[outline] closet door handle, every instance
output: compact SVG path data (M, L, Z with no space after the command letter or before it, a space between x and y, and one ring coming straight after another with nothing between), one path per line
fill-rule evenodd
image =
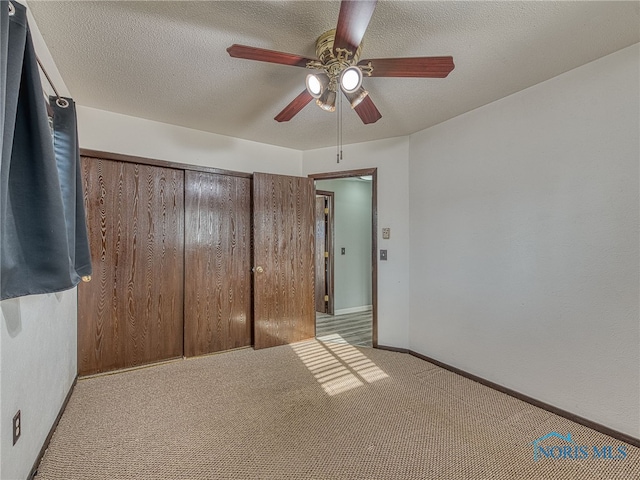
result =
M262 266L259 266L252 268L252 271L256 273L263 273L264 271L263 267Z

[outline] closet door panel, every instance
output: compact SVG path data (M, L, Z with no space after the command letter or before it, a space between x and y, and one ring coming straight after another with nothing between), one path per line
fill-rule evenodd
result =
M94 274L91 282L78 286L78 355L79 373L83 375L140 365L181 356L183 352L184 195L184 173L179 170L146 165L83 157L82 164L88 227Z
M293 343L315 337L315 187L312 179L306 178L260 173L253 173L254 262L256 270L254 277L254 347L258 349Z
M185 171L185 356L194 356L251 345L251 277L250 270L251 248L251 222L250 211L251 183L249 178L192 171Z

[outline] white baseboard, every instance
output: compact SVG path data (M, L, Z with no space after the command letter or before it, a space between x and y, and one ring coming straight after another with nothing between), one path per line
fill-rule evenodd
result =
M372 310L372 305L365 305L363 306L353 307L335 310L334 315L341 315L361 312L370 311Z

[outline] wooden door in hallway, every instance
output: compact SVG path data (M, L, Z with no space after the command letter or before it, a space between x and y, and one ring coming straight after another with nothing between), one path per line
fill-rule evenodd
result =
M326 249L326 231L325 198L320 195L316 195L315 204L315 243L316 247L315 251L315 308L316 312L326 313L327 308L328 295L326 287L326 262L328 257L324 255L328 253Z
M88 228L94 275L91 282L78 285L78 369L80 375L84 375L139 365L181 356L183 352L184 171L167 168L86 157L82 156L82 165Z
M194 356L251 345L251 225L250 200L251 178L192 171L185 171L185 275L184 342L185 356Z
M333 235L333 192L324 191L316 190L315 223L315 303L316 312L330 314L334 314L333 289L333 266L334 262Z
M253 183L254 255L254 345L256 349L286 344L315 337L314 245L315 189L312 180L308 178L254 173Z

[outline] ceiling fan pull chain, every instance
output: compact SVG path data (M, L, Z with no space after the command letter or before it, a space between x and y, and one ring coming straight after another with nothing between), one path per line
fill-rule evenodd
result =
M343 131L342 130L343 126L342 121L342 95L339 95L338 100L337 112L338 132L338 150L339 154L338 159L339 164L342 159L343 154L342 149L342 135Z
M336 137L336 163L339 164L340 162L341 153L340 148L340 104L341 106L340 100L341 100L340 96L338 96L337 101L337 110L336 114L337 119L336 126L337 124Z
M343 156L343 148L342 150L343 142L343 115L342 117L343 109L343 104L342 100L343 100L342 94L339 99L339 106L340 128L340 159L342 162Z

